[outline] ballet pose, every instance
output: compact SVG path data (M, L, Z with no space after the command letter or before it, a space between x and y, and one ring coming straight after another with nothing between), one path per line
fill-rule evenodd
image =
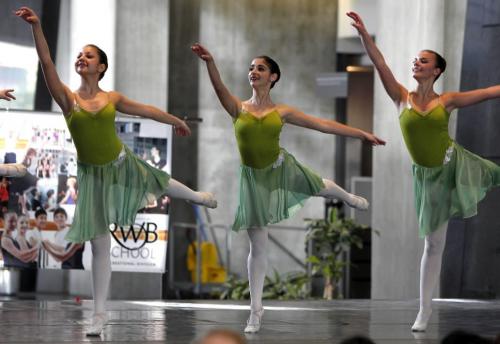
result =
M431 50L421 50L412 65L413 78L418 82L415 90L410 91L398 82L384 60L383 56L368 33L360 16L353 12L346 13L353 21L352 25L358 32L368 54L381 78L384 88L398 109L400 125L405 143L413 161L414 192L420 236L425 237L425 246L421 262L420 279L420 309L411 330L416 332L425 331L432 312L431 307L432 295L440 274L442 258L445 244L448 221L452 216L469 217L477 214L477 204L492 187L500 185L500 167L466 150L451 139L448 133L448 123L451 112L455 109L471 105L490 99L500 97L500 86L496 86L464 92L446 92L438 95L433 88L435 82L445 70L446 62L442 56Z
M90 240L92 249L92 270L94 309L91 325L87 331L87 335L99 335L107 321L105 306L111 273L109 225L114 223L125 226L133 224L138 210L153 202L163 194L212 208L217 206L216 201L211 193L194 191L170 177L167 173L154 168L133 154L120 140L116 133L114 124L116 110L124 113L148 118L163 123L172 125L176 134L183 136L190 134L190 130L184 121L155 107L136 102L115 91L106 92L99 87L99 82L104 76L108 66L106 53L94 45L85 45L78 54L75 63L75 70L81 77L80 87L74 92L61 82L50 54L41 26L39 18L33 10L27 7L22 7L14 13L31 25L36 48L47 85L52 96L61 109L77 150L78 160L78 199L72 225L65 238L76 245Z
M232 118L241 159L239 204L233 227L234 231L246 229L250 240L250 253L248 259L248 271L251 301L251 312L244 332L259 332L263 312L262 301L262 292L267 266L266 249L268 238L267 224L276 223L293 215L310 196L340 199L350 206L360 209L367 209L368 203L365 199L347 192L332 181L322 178L308 168L297 162L293 156L279 146L279 139L282 128L286 123L327 133L352 137L365 140L374 145L386 144L374 135L339 123L335 121L314 117L287 105L274 103L271 98L270 91L280 79L280 70L278 65L271 57L261 56L252 59L247 77L254 93L250 99L242 101L231 93L224 84L219 74L213 57L207 49L199 44L193 44L192 49L206 64L209 76L219 101Z

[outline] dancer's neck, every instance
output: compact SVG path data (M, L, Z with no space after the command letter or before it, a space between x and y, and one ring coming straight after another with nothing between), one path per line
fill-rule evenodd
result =
M251 105L256 108L267 108L272 107L275 105L272 100L268 89L255 89L254 87L252 97L246 102L250 105Z
M417 86L417 87L413 92L413 98L417 103L421 104L425 104L431 101L437 97L438 95L434 90L433 86L434 82L433 80L425 80L427 81L419 82Z
M84 95L88 97L92 98L100 92L102 92L102 90L99 86L97 78L88 78L82 77L80 87L76 90L79 95Z

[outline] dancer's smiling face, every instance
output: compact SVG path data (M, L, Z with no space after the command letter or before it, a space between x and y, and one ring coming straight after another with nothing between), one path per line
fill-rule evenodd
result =
M95 74L99 75L106 71L107 67L105 64L101 63L98 51L95 47L88 45L83 47L81 51L78 53L77 58L75 62L75 71L80 75L88 75Z
M277 73L271 73L271 69L263 58L256 58L251 61L248 73L248 78L251 86L254 87L271 86L272 83L277 80Z
M418 81L422 81L428 79L435 80L437 76L441 74L441 70L437 66L437 58L435 54L431 52L427 51L422 51L412 60L412 66L413 78Z

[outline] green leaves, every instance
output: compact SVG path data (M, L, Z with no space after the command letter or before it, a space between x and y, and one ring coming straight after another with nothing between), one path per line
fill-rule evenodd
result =
M302 272L296 272L280 275L277 270L274 270L271 278L267 275L264 283L263 299L289 300L306 299L309 295L307 287L309 279L306 273ZM248 280L242 279L238 279L233 276L231 276L225 285L226 289L220 296L220 299L242 300L251 298L248 287Z
M343 258L343 253L348 251L352 245L360 249L363 247L363 241L361 235L371 228L357 224L352 219L342 218L338 216L338 209L334 208L328 214L327 219L304 219L308 224L309 229L306 235L306 244L311 241L313 254L307 258L307 262L311 263L313 275L320 274L325 278L325 289L333 291L332 287L342 276L343 270L347 264ZM325 295L325 298L331 298L331 295Z

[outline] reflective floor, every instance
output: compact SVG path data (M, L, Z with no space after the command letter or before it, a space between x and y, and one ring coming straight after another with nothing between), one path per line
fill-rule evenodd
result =
M82 305L75 305L70 302L50 300L9 300L0 298L0 343L72 343L95 342L118 343L189 343L196 337L211 329L221 327L242 331L248 314L248 307L243 303L223 301L115 301L109 302L109 324L101 336L93 339L86 337L84 331L87 317L91 314L91 301L84 301ZM323 301L295 302L266 302L262 330L257 334L246 337L250 343L338 343L349 336L360 334L369 336L377 343L439 343L441 338L451 331L458 328L474 332L492 338L500 331L500 301L434 300L434 310L428 332L416 335L410 333L410 327L417 310L417 301L391 301L346 300L327 302Z

